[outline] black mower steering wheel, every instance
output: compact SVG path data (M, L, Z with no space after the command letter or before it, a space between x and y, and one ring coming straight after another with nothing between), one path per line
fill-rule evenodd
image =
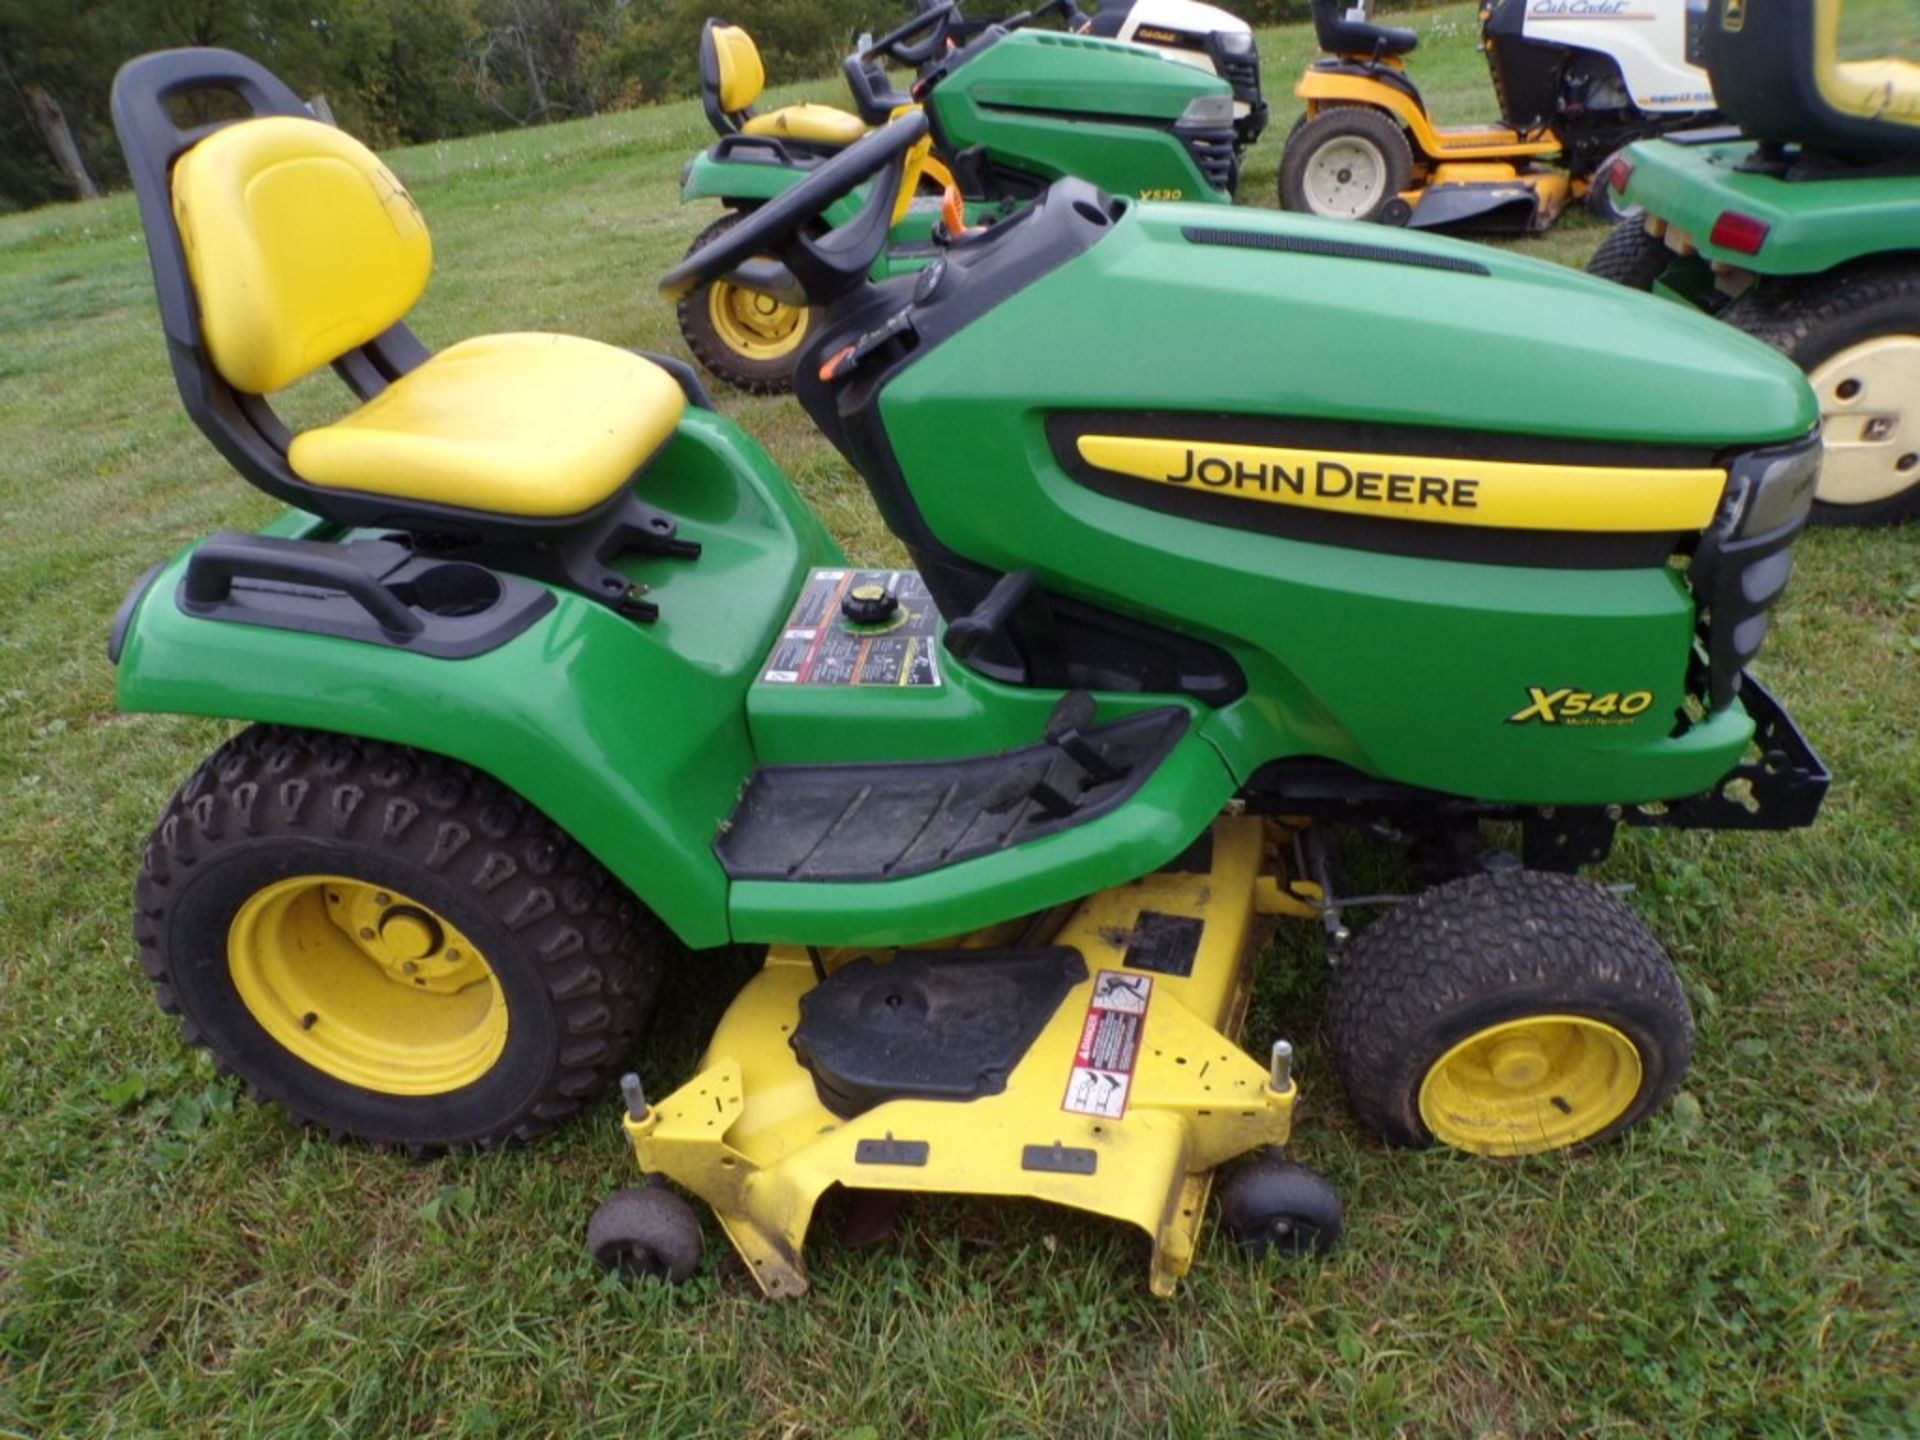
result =
M869 134L824 163L788 191L751 212L711 242L688 255L658 283L661 294L676 301L701 286L723 277L791 304L825 304L860 286L887 243L893 213L905 180L907 154L928 133L928 118L917 108ZM876 186L853 219L816 238L806 229L833 204L891 166L890 179ZM771 251L777 262L760 259Z
M858 55L863 62L887 56L907 68L917 69L942 52L949 28L960 18L959 0L920 0L922 8L913 18L864 47ZM923 34L925 39L910 43Z

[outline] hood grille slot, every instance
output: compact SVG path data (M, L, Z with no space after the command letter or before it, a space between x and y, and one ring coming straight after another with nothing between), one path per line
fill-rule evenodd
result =
M1400 265L1487 277L1492 273L1484 264L1468 259L1394 247L1297 235L1284 235L1225 228L1189 226L1181 230L1188 243L1261 250Z

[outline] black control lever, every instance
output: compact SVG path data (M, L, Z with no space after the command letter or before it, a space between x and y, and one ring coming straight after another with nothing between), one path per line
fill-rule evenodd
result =
M963 659L988 639L1002 631L1033 589L1035 576L1028 569L1004 573L988 593L969 614L950 622L945 634L945 644L950 653Z

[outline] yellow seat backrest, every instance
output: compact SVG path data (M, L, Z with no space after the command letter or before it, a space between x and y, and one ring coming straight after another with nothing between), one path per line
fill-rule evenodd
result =
M715 50L718 97L721 109L731 115L747 109L763 92L765 84L764 66L756 46L748 32L737 26L715 25L709 30Z
M240 121L215 131L179 158L172 175L173 210L198 304L205 347L216 370L239 392L270 394L380 334L404 316L423 292L431 267L431 244L424 222L406 189L364 144L317 120L274 116Z

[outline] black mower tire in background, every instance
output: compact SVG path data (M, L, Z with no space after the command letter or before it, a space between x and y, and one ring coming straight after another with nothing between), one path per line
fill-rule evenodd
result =
M1507 869L1448 882L1401 904L1359 933L1335 963L1327 1008L1333 1054L1351 1106L1360 1119L1394 1145L1422 1149L1438 1141L1473 1153L1515 1155L1594 1144L1624 1132L1658 1109L1678 1087L1691 1058L1694 1025L1684 993L1665 951L1644 924L1613 893L1571 875Z
M1604 158L1588 178L1583 203L1587 211L1597 219L1613 224L1629 219L1638 219L1643 212L1638 205L1623 206L1609 181L1615 162L1623 156L1627 147L1623 146Z
M677 1286L692 1277L701 1259L703 1241L697 1213L681 1196L657 1184L618 1191L600 1204L590 1221L585 1245L594 1263L631 1281L657 1280Z
M1779 350L1806 371L1820 401L1827 444L1821 483L1812 513L1813 523L1837 526L1879 526L1920 519L1920 264L1909 261L1860 265L1816 277L1766 277L1726 307L1720 318ZM1868 427L1885 428L1885 440L1873 441ZM1891 378L1884 361L1894 355L1898 378ZM1877 355L1883 360L1877 371L1860 368Z
M1640 218L1622 219L1600 244L1587 263L1587 273L1637 291L1648 292L1676 257L1662 240L1649 234Z
M794 327L777 337L756 332L753 323L767 323L759 316L744 318L745 308L761 303L760 299L725 280L717 280L692 290L677 303L676 315L684 339L699 363L715 376L740 389L757 394L777 394L791 391L794 372L807 332L816 326L819 316L810 308L798 311L797 323L792 320L795 307L779 307L780 328L792 321ZM685 252L690 255L712 243L740 222L749 211L732 211L702 231Z
M135 940L163 1012L179 1017L183 1039L211 1051L220 1070L244 1080L250 1094L340 1138L403 1149L417 1157L529 1141L567 1119L620 1070L640 1032L657 983L666 932L629 892L553 823L492 778L460 763L405 747L288 727L254 726L222 745L177 791L148 841L135 891Z
M1257 1256L1273 1252L1286 1259L1325 1256L1335 1248L1343 1233L1343 1212L1338 1195L1331 1184L1311 1169L1270 1152L1256 1156L1234 1169L1219 1189L1218 1202L1222 1227L1233 1241Z
M1395 118L1370 106L1346 104L1302 120L1286 141L1278 176L1278 192L1282 208L1295 212L1362 221L1376 222L1411 184L1413 157L1405 132ZM1370 166L1378 173L1378 187L1362 183L1362 173Z

